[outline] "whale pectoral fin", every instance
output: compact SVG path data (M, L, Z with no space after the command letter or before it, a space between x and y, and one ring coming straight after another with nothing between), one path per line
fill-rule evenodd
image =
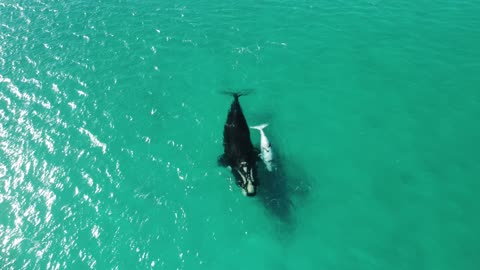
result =
M261 160L261 150L258 148L254 147L254 151L257 162L259 160Z
M226 167L228 166L227 161L227 160L224 154L223 154L219 156L217 162L219 166Z

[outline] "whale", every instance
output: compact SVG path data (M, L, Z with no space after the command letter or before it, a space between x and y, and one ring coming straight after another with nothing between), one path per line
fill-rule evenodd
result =
M250 128L259 130L260 134L260 139L261 153L260 155L266 167L269 172L272 172L273 157L273 153L271 147L271 145L266 135L265 134L264 130L268 125L268 123L256 126L253 126Z
M223 144L224 152L218 157L218 165L225 167L230 167L232 173L235 179L236 184L240 187L244 195L251 197L255 196L257 192L257 187L259 183L257 177L257 163L259 151L253 146L250 136L250 131L239 101L240 96L246 95L248 93L234 92L228 92L226 91L222 93L232 96L233 100L229 109L223 131Z

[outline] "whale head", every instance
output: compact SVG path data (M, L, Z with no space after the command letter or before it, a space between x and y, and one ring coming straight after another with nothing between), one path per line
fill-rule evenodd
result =
M247 196L255 196L256 194L256 189L257 183L255 178L254 167L248 163L244 161L241 161L235 169L234 171L235 178L236 176L237 183L242 189L243 194Z

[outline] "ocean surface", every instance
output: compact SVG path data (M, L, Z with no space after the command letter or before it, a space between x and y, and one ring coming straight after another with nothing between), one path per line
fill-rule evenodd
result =
M451 1L363 0L355 1L271 0L213 1L51 0L0 0L0 269L195 269L224 270L395 269L478 270L480 243L480 1ZM223 127L232 98L219 92L229 89L254 89L249 95L239 98L249 125L270 124L265 130L275 155L276 170L269 174L259 162L259 194L254 198L245 197L235 184L230 171L217 165L217 158L222 152ZM253 144L260 144L259 131L251 130Z

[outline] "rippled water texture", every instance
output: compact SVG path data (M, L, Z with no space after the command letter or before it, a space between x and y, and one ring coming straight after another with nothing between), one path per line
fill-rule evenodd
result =
M286 1L111 1L0 0L0 269L391 269L477 269L480 244L479 158L480 72L480 1ZM232 98L219 94L219 90L251 88L255 92L240 99L249 125L270 124L265 130L275 152L277 170L270 174L260 167L261 185L257 198L244 198L228 170L217 166L217 157L222 151L222 128ZM259 133L252 129L252 141L259 144Z

